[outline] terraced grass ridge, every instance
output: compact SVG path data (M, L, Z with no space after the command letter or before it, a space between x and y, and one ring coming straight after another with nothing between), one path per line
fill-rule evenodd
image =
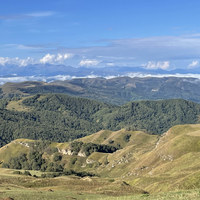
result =
M62 176L54 178L41 178L40 175L45 172L35 171L30 171L32 175L36 175L37 177L12 174L15 169L0 169L0 197L5 197L5 194L16 199L24 199L31 194L36 193L36 198L56 198L57 194L60 199L68 197L79 199L145 199L198 199L200 194L199 191L200 185L199 181L200 173L200 162L199 158L200 154L200 124L191 124L189 125L178 125L171 128L162 136L150 135L141 131L128 131L124 129L117 131L101 131L94 134L77 140L77 141L86 143L91 142L98 144L102 144L113 145L119 144L122 148L114 153L108 153L94 152L88 156L84 156L82 150L82 154L74 155L69 143L49 143L50 147L57 147L62 158L59 162L64 168L79 171L86 171L95 174L99 176L82 178L73 175L69 176ZM25 139L18 139L10 143L0 149L0 160L2 164L8 161L11 156L16 156L21 152L26 153L31 149L26 145L33 141ZM53 162L54 153L50 156L46 153L43 158ZM76 157L76 162L72 165L71 160ZM48 195L52 192L53 196ZM126 135L130 135L127 139Z

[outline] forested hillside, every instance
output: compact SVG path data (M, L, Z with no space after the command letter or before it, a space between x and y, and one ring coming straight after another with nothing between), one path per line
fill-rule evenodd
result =
M20 138L40 139L60 142L64 142L89 135L103 129L113 130L114 131L123 128L130 130L143 130L151 134L161 134L168 130L171 127L177 124L193 123L197 123L200 112L200 105L196 103L180 99L156 101L145 101L131 102L121 106L110 105L92 100L82 98L72 97L61 94L38 94L31 97L27 97L23 99L15 98L6 100L5 98L0 101L0 138L1 146L15 139Z

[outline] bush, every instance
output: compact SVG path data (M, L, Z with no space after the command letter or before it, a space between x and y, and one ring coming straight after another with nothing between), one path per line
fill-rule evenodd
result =
M22 174L22 172L18 171L14 171L13 174Z
M107 161L104 161L105 166L106 165L110 163L106 160Z
M7 163L3 163L1 167L4 168L9 168L9 165Z
M63 156L58 153L55 153L53 157L53 160L54 162L61 161L62 157Z
M77 159L78 158L73 157L71 160L71 164L74 165L76 163Z
M52 153L54 153L58 152L58 148L56 147L52 147L51 149Z
M128 143L130 140L131 134L126 134L125 136L124 134L123 140Z
M27 176L32 176L30 172L28 171L24 171L24 173L23 174Z
M46 174L41 174L41 178L46 178Z

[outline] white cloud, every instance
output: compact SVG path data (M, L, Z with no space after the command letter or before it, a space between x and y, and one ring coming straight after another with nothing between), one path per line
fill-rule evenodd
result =
M191 68L195 67L199 65L199 61L193 61L192 63L187 66L190 68Z
M25 15L32 17L46 17L54 15L56 13L49 11L45 11L47 12L35 12L27 14Z
M114 66L114 63L107 63L108 66Z
M46 64L47 63L52 63L55 59L55 55L52 55L49 54L45 55L41 60L40 58L40 63Z
M73 54L58 54L55 60L55 62L59 62L60 63L67 59L69 59L73 57Z
M169 61L165 61L159 62L149 61L147 67L147 69L161 69L165 70L169 68L170 66Z
M17 57L15 58L4 57L0 57L0 65L4 66L7 65L16 65L22 67L20 66L25 66L31 64L36 64L36 61L32 58L28 57L27 59L21 59Z
M55 15L55 13L51 11L46 11L42 12L38 12L26 13L22 14L10 15L0 15L0 19L11 20L17 20L24 19L32 17L48 17L54 15Z
M57 56L55 55L48 54L46 55L41 59L40 58L40 63L46 64L47 63L53 64L60 63L60 64L62 63L67 59L69 59L73 57L73 54L58 54Z
M46 54L44 57L38 60L34 59L29 57L25 59L21 59L17 57L15 58L4 57L0 57L0 65L4 66L7 65L16 65L20 67L25 66L32 64L48 64L46 63L53 64L61 64L67 59L69 59L73 57L73 54L62 54L54 55Z
M94 66L98 65L101 61L95 60L91 60L88 59L84 60L80 60L82 61L78 64L81 66Z
M2 45L2 47L15 49L26 50L39 50L44 49L45 46L39 45L29 45L15 44L5 44L7 45Z

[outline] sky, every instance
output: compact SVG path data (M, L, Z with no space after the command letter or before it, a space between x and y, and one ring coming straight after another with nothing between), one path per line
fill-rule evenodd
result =
M99 68L113 66L121 66L136 67L140 66L147 69L158 69L171 70L180 68L185 69L191 69L200 67L200 11L200 0L91 0L58 0L54 1L46 0L2 0L0 8L0 66L8 66L24 67L31 64L51 64L56 65L61 64L74 67L90 67Z

